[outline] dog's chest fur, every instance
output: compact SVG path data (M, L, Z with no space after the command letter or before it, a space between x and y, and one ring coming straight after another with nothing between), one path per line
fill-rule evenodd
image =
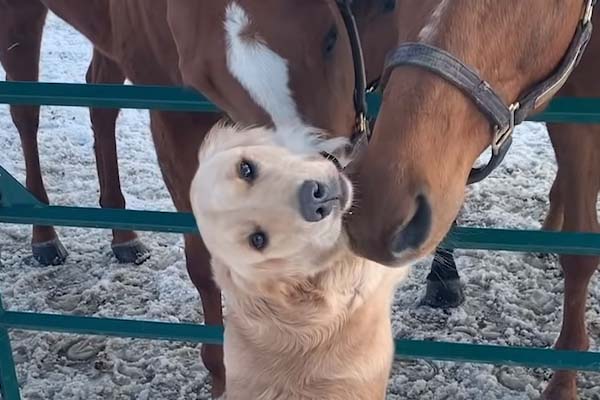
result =
M221 265L214 268L217 282L224 291L227 307L225 326L225 359L228 400L247 399L267 400L276 399L333 399L380 400L384 398L393 356L393 344L390 320L391 299L395 285L407 275L407 269L392 269L352 256L338 261L331 267L309 279L286 282L274 282L267 287L243 288L235 284L228 269Z

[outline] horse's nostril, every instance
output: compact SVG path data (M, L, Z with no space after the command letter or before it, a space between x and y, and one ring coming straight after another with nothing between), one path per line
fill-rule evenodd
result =
M331 188L325 184L312 180L302 182L302 184L298 192L299 210L303 218L309 222L317 222L327 217L331 212L333 208L333 201L335 197L329 199Z
M410 220L395 231L391 238L390 245L390 250L392 254L396 255L408 249L416 249L424 243L429 235L432 223L432 211L429 201L425 195L418 195L415 199L416 205L415 212Z

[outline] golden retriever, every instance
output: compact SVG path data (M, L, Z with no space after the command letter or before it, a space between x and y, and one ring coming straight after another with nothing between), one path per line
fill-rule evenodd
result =
M303 129L240 128L218 124L208 135L199 153L199 166L192 183L190 196L193 212L205 243L211 254L215 280L223 291L226 303L224 347L226 372L226 400L316 399L363 400L384 399L394 351L390 317L391 302L395 286L409 273L407 268L388 268L354 255L350 250L343 229L343 218L353 202L353 189L349 180L332 162L319 155L319 151L335 151L342 142L338 139L325 140Z

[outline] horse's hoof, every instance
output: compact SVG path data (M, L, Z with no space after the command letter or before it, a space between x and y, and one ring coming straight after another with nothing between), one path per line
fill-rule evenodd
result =
M465 298L460 279L450 279L448 280L443 280L437 281L431 280L427 280L426 292L423 298L421 299L420 304L434 308L440 308L445 309L458 307L460 305L464 302Z
M139 265L143 263L150 258L151 253L149 249L137 238L130 241L122 243L111 245L113 253L117 259L121 263L132 263Z
M67 251L58 238L56 238L49 241L38 243L32 243L32 253L35 260L42 265L47 266L53 265L54 266L63 264L68 254Z

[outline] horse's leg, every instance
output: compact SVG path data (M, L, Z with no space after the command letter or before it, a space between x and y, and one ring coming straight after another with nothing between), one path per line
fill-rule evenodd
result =
M3 3L0 13L0 60L6 72L6 79L17 81L38 81L41 39L47 11L46 7L37 1L27 1L13 0ZM11 106L10 111L12 119L20 135L26 168L26 187L37 199L47 204L49 200L44 185L41 170L37 139L39 120L39 106ZM63 263L67 255L66 251L52 226L34 226L32 233L32 249L34 258L43 265L55 265Z
M600 147L600 126L548 125L553 145L557 154L559 179L564 207L563 231L592 232L600 232L597 216L596 205L600 182L600 157L597 152ZM600 260L600 256L587 256L561 255L560 260L564 273L564 299L562 328L555 347L559 349L586 351L590 345L586 327L585 312L589 281L596 270ZM561 400L573 400L577 398L576 381L576 371L556 371L544 393L544 399Z
M120 109L106 109L90 108L90 115L91 123L94 133L96 163L100 188L100 205L104 208L125 208L125 199L121 190L118 165L116 143L116 122ZM138 238L137 234L133 231L113 230L112 250L118 261L128 263L133 262L139 264L146 260L150 255L149 251ZM88 69L86 76L87 83L100 83L123 84L125 77L118 65L95 49L94 49L92 61Z
M559 231L562 229L564 217L564 204L562 196L561 183L559 176L557 173L549 194L549 198L550 206L548 212L542 225L542 230L555 231Z
M205 133L219 120L220 114L182 114L158 112L151 112L151 127L161 171L170 194L178 211L183 212L192 212L189 197L190 184L198 165L198 151ZM200 294L204 312L204 320L207 325L223 325L221 294L213 279L210 264L210 256L199 235L185 235L185 243L186 265L190 277ZM225 389L225 371L222 346L212 345L203 345L201 356L205 366L211 372L213 391L213 396L218 397L222 395Z
M453 308L458 306L464 302L464 294L454 257L454 250L444 248L440 245L436 250L431 266L431 270L427 277L426 293L421 300L421 304L436 308ZM453 224L453 228L456 227L456 220Z

